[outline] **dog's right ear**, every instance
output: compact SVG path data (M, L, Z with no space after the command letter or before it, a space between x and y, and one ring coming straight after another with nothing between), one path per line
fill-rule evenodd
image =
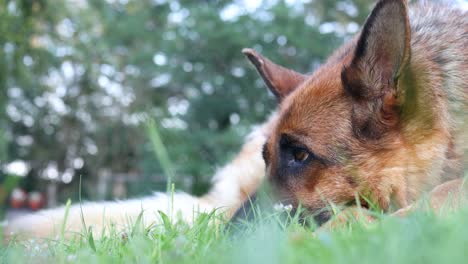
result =
M375 139L381 137L385 132L397 127L400 117L402 100L405 89L409 89L408 85L404 86L400 81L400 77L409 64L411 47L411 31L408 14L407 0L379 0L366 22L358 38L351 63L343 68L341 78L346 91L353 99L353 128L357 135Z
M250 61L256 68L259 73L267 86L277 99L280 102L290 93L306 79L306 76L289 69L283 67L274 63L268 59L264 57L252 49L247 48L242 50L243 53Z

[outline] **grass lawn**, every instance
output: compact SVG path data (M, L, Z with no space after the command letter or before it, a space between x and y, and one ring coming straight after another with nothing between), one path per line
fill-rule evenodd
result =
M295 223L286 224L287 220L283 219L276 214L259 216L253 223L242 223L235 226L224 224L213 224L213 216L206 214L200 216L192 227L184 223L171 223L168 218L163 216L163 224L145 228L140 225L138 218L126 234L113 231L105 237L93 237L84 231L73 239L66 241L61 239L51 240L42 244L35 241L13 242L1 248L0 263L7 263L379 263L468 263L468 209L455 212L447 212L440 217L428 212L416 212L406 218L400 218L383 215L378 216L379 220L369 224L357 221L329 231L323 230L316 231L313 227L305 227Z

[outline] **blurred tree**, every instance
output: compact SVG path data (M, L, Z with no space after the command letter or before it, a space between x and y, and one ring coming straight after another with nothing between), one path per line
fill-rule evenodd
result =
M65 190L63 197L71 196L70 191L77 191L76 182L77 176L82 175L85 183L83 193L91 198L96 197L96 184L104 171L110 171L112 175L121 174L127 177L142 176L134 180L142 184L131 187L132 192L144 192L165 187L162 170L154 156L143 125L149 116L158 122L176 174L176 186L197 193L204 191L214 170L236 152L251 124L262 121L274 107L274 101L253 69L246 61L240 52L243 47L253 47L277 62L303 72L311 72L345 39L356 32L368 12L371 0L295 1L239 1L89 0L24 0L20 1L0 1L0 73L1 97L0 125L8 145L8 161L25 160L30 167L29 177L76 184L59 186Z

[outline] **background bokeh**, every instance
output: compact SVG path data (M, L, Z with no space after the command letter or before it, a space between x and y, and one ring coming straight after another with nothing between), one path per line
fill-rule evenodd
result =
M14 185L27 192L39 191L47 198L49 207L68 199L77 200L80 176L82 180L81 194L86 199L112 199L144 195L166 187L166 173L154 150L151 137L160 136L167 152L176 188L197 194L207 191L212 173L235 154L252 124L262 122L274 107L275 102L252 67L240 52L243 47L253 47L274 61L302 72L311 72L339 45L359 30L372 5L372 0L320 0L302 1L257 0L253 1L123 0L5 0L0 3L0 199L6 205ZM148 120L154 120L154 126L148 127Z

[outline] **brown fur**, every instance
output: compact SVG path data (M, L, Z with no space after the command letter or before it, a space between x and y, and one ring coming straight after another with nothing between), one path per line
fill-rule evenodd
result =
M425 192L447 180L462 176L461 162L465 151L463 144L467 134L463 120L466 116L468 89L468 13L442 6L422 4L409 8L404 0L383 0L378 2L359 35L340 49L320 68L301 82L290 76L303 76L269 62L258 67L258 61L266 61L263 57L251 51L247 54L280 102L278 120L266 144L264 154L267 165L267 176L276 188L279 198L296 206L300 203L312 212L323 209L330 203L345 205L353 202L357 194L368 199L387 212L409 206ZM304 155L304 150L307 154L305 161L300 161ZM274 75L264 73L272 72L274 68Z

